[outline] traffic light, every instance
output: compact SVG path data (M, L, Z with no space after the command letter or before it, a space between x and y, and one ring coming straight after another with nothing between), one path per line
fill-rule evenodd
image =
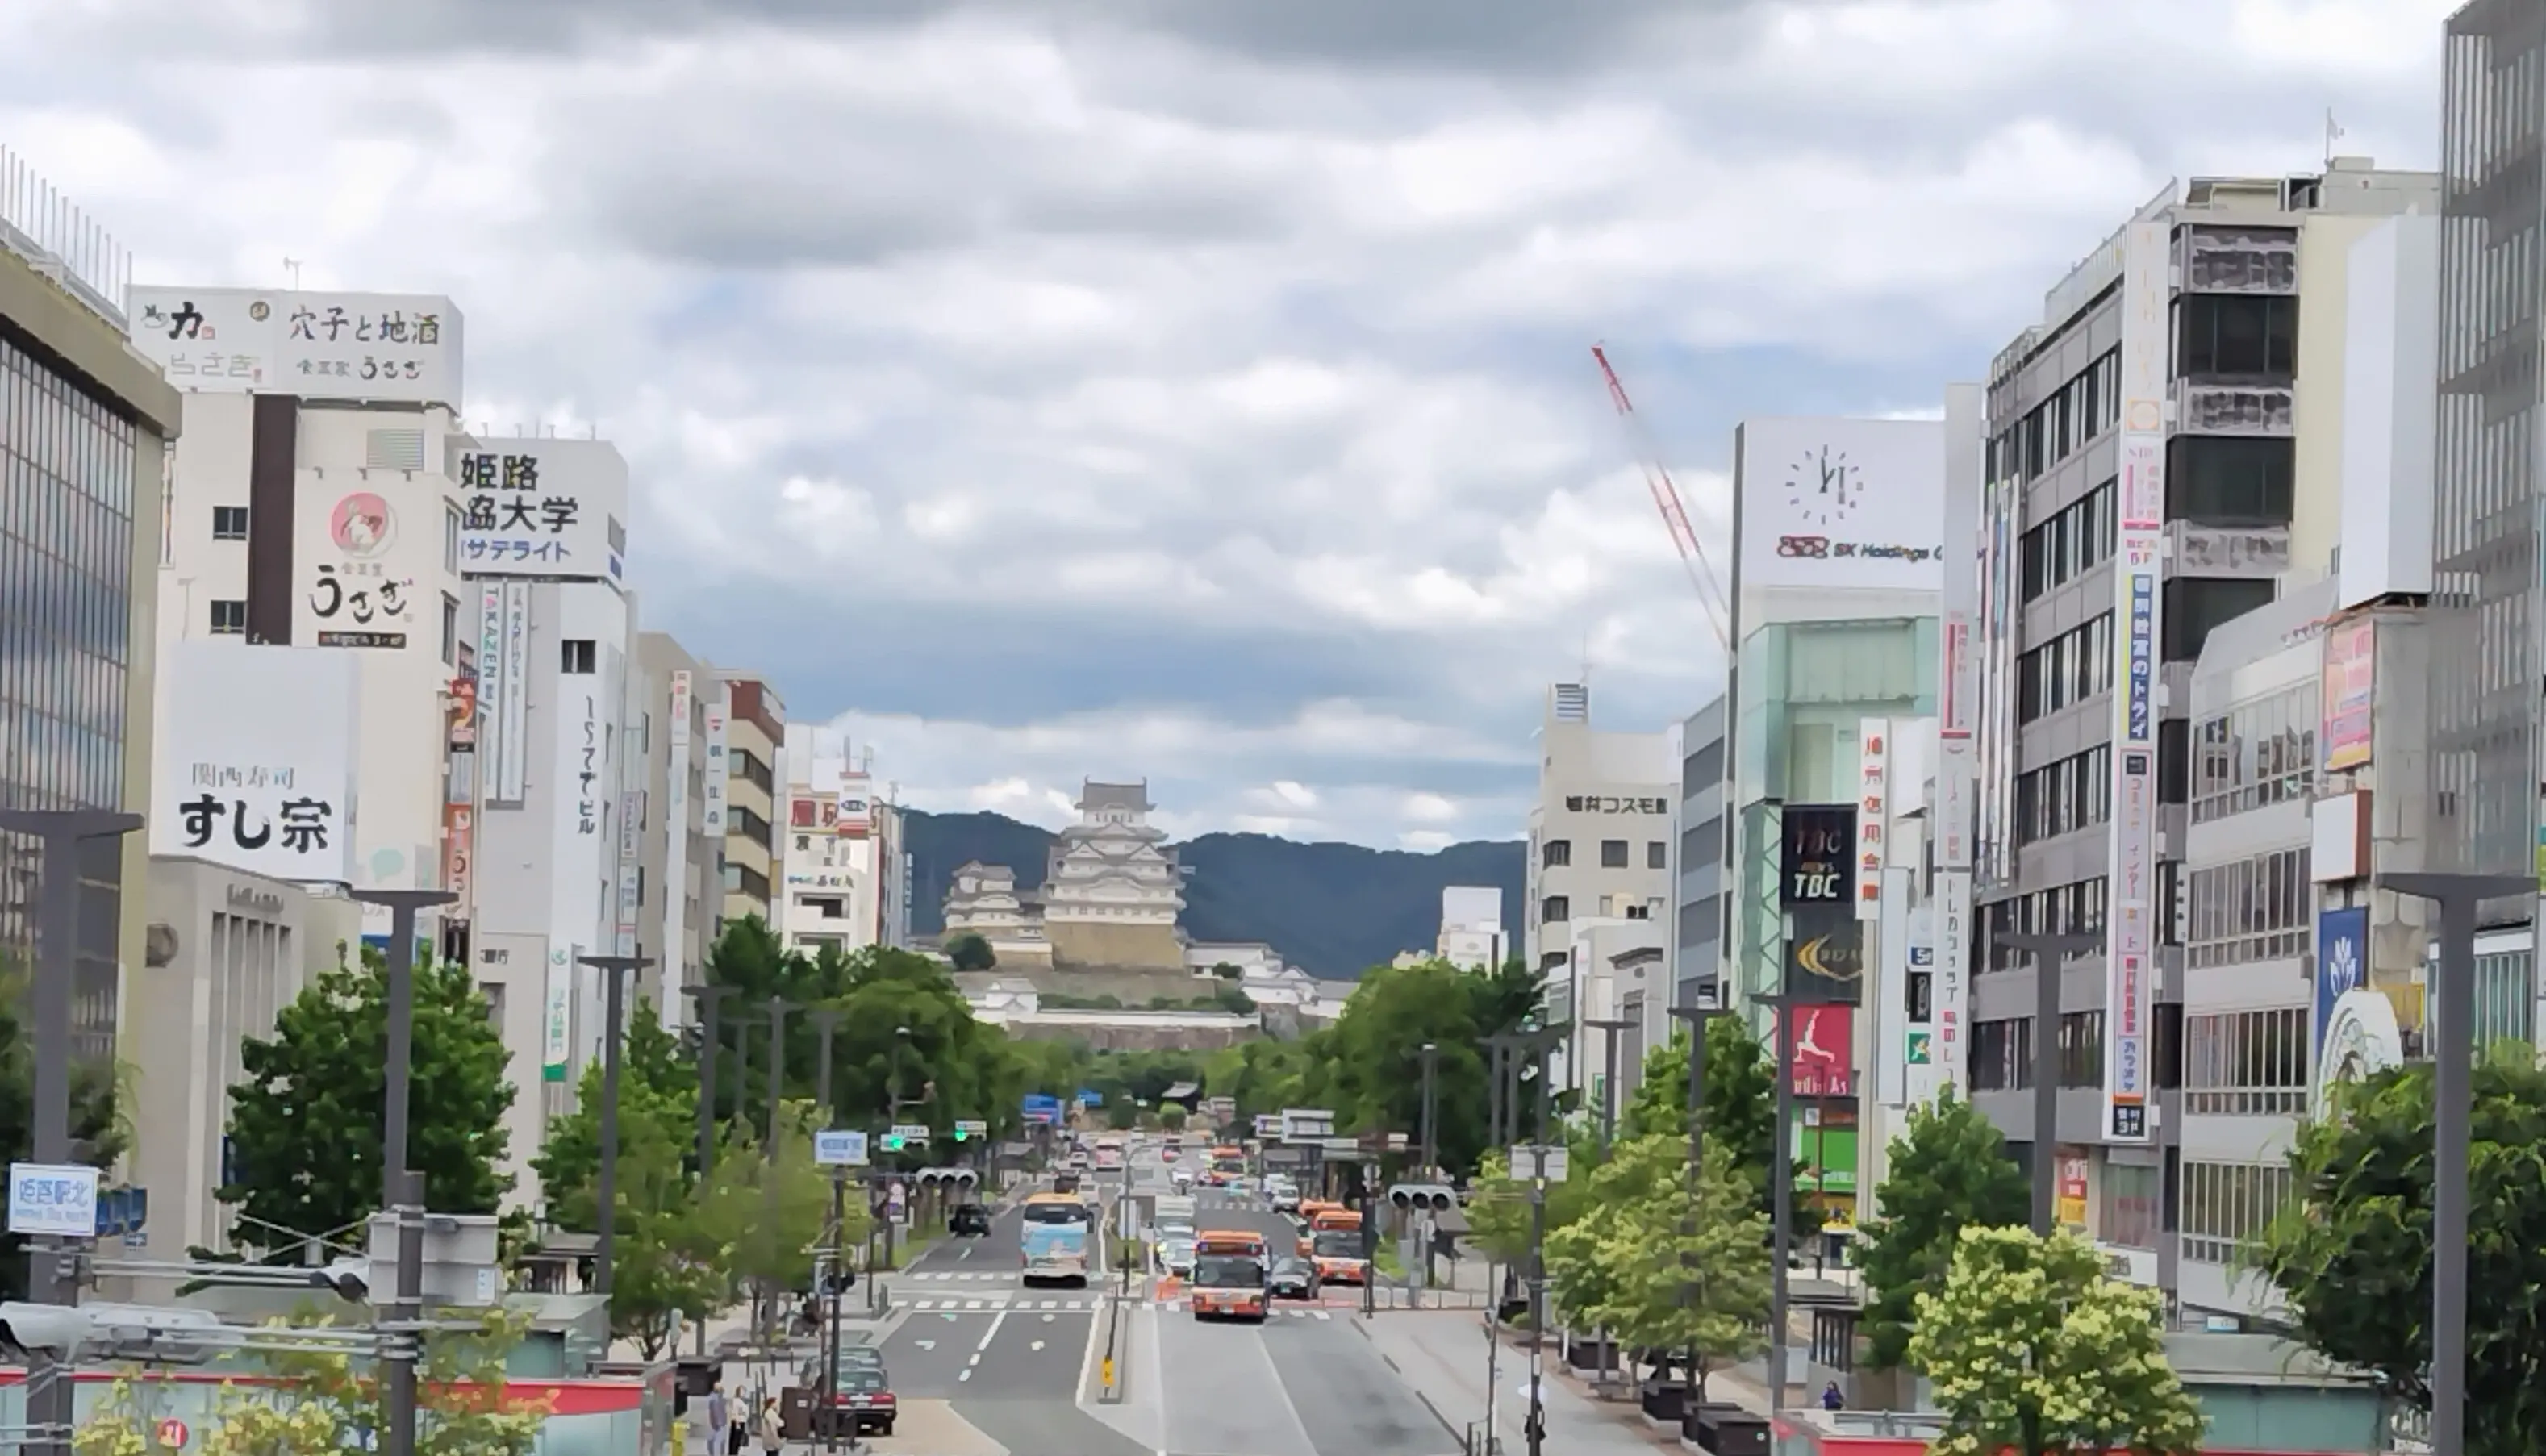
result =
M1425 1183L1399 1183L1388 1188L1388 1199L1399 1210L1446 1211L1456 1204L1454 1191L1445 1185Z
M970 1168L934 1167L920 1170L915 1179L921 1187L951 1192L968 1192L978 1183L978 1174Z
M881 1151L896 1154L902 1152L904 1147L904 1139L898 1134L887 1133L880 1136Z
M0 1349L26 1356L41 1354L63 1363L84 1357L166 1364L204 1364L223 1350L239 1346L245 1331L229 1329L210 1311L115 1304L68 1307L17 1302L0 1303Z
M954 1141L960 1144L969 1140L970 1134L968 1130L959 1125L953 1129L952 1136Z

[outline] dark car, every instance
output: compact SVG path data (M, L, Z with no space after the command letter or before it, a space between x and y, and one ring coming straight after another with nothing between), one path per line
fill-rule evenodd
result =
M854 1436L872 1432L891 1436L897 1414L897 1397L890 1390L886 1372L879 1366L843 1363L837 1373L830 1432L844 1429Z
M976 1203L957 1205L949 1217L949 1232L956 1237L987 1237L991 1232L991 1218L988 1208Z
M1319 1286L1315 1268L1310 1261L1296 1256L1277 1257L1273 1262L1267 1282L1274 1298L1305 1300L1317 1298Z

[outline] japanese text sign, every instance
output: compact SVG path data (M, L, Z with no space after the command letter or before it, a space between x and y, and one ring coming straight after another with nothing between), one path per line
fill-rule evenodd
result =
M136 287L130 290L131 341L180 390L289 394L311 398L460 405L462 398L462 318L448 297L199 288Z
M93 1238L97 1231L99 1172L94 1166L11 1162L7 1229L12 1235Z
M152 853L199 858L244 872L303 883L354 883L356 751L360 730L355 658L325 649L198 641L173 643L162 663L166 713L158 735L148 819Z
M461 567L466 574L617 581L624 577L625 526L629 496L629 469L615 446L602 441L526 438L481 441L454 440L450 471L463 505Z

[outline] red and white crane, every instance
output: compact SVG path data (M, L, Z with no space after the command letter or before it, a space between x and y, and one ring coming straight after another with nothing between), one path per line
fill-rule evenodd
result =
M1603 346L1595 343L1590 352L1604 380L1613 404L1634 439L1648 486L1694 586L1720 648L1730 656L1729 601L1702 540L1694 533L1681 496L1662 462L1658 442L1633 404Z

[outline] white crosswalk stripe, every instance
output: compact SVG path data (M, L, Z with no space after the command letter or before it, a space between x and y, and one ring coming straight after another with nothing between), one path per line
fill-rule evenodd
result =
M1331 1321L1332 1315L1330 1311L1300 1308L1277 1308L1271 1312L1273 1317L1278 1319ZM1158 1302L1157 1308L1163 1313L1188 1313L1190 1308L1189 1302L1183 1298Z
M1101 1307L1101 1301L1092 1297L1069 1299L1019 1300L991 1297L978 1299L947 1298L923 1298L910 1301L906 1307L915 1312L1076 1311L1084 1311Z

